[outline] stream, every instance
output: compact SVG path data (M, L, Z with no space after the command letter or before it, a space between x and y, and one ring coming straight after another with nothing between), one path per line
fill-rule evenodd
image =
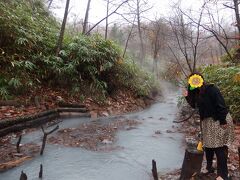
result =
M167 92L167 96L147 109L140 112L125 114L121 116L129 119L133 119L142 122L134 128L130 130L119 130L116 136L117 140L114 142L114 146L121 147L114 150L106 152L102 151L92 151L77 147L66 147L62 145L55 145L47 144L43 156L38 155L33 159L24 163L20 166L12 169L0 174L0 180L15 180L19 179L22 170L27 174L29 180L38 180L39 165L43 164L43 179L46 180L152 180L151 170L152 166L152 159L156 160L159 173L164 173L181 167L184 155L183 139L183 135L174 131L172 126L177 125L172 122L175 118L177 111L177 92L172 90ZM60 128L64 128L75 127L82 123L89 122L94 122L87 118L67 118L59 124ZM25 135L22 139L22 143L31 142L37 142L41 143L42 132L40 130ZM117 117L113 118L100 118L97 123L103 123L106 121L117 119Z

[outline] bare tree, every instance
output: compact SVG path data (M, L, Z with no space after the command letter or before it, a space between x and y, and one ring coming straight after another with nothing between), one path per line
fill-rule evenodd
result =
M109 26L108 21L109 9L109 5L110 1L108 0L107 1L107 6L106 17L106 21L105 34L105 41L107 39L108 35L108 24Z
M152 49L153 63L152 72L156 74L157 78L158 76L158 64L160 51L161 49L163 50L165 42L165 35L164 31L166 31L167 30L166 25L161 18L149 23L148 37L150 41Z
M237 29L238 27L238 35L240 35L240 20L239 7L240 1L238 0L224 0L227 2L222 4L224 5L224 6L233 10L234 10L235 15L236 23L235 22Z
M124 59L128 45L128 43L130 39L131 35L132 37L132 32L135 25L134 23L135 23L136 16L135 16L131 26L131 28L128 34L124 48L123 56L122 56Z
M68 12L69 8L70 0L66 0L65 12L64 15L61 28L59 38L57 42L56 52L56 56L58 56L60 51L62 47L62 43L64 35L66 23L67 21Z
M212 35L218 42L222 47L230 59L233 60L233 58L229 50L230 49L229 45L229 40L232 39L227 33L225 29L220 22L219 24L218 22L211 12L209 8L207 6L203 6L202 10L207 10L207 14L209 18L209 22L207 24L206 22L204 23L200 22L192 17L192 16L183 11L179 8L179 11L193 23L197 26L211 33ZM202 14L203 11L200 13Z
M148 6L148 0L131 0L128 4L132 13L136 15L136 19L138 32L140 43L140 55L139 53L140 64L143 65L143 62L145 58L145 51L143 37L142 29L141 25L141 21L144 13L152 8Z
M176 14L174 18L168 21L172 30L173 35L176 39L176 46L177 48L184 58L186 64L188 68L188 71L192 73L196 70L196 66L198 58L198 50L200 38L200 26L202 18L203 10L204 9L202 9L197 21L198 22L197 24L190 22L189 22L184 19L184 15L180 8L180 6L179 5L176 9ZM171 47L172 46L168 45L169 46L171 51L174 56L174 58L180 66L181 66L181 59ZM183 71L184 67L181 67L181 68L184 74L187 72Z
M138 31L140 42L141 51L140 52L140 60L142 66L143 64L144 57L145 55L145 51L143 43L142 33L141 28L141 20L140 5L140 0L137 0L136 2L137 10L136 8L137 23Z
M89 34L92 30L107 18L116 13L117 13L117 12L121 6L123 6L126 2L127 4L128 0L126 0L122 2L114 9L116 10L114 10L105 17L103 18L89 29L85 34Z
M118 2L117 4L116 0L103 0L106 1L106 15L105 30L105 39L109 38L108 37L108 33L109 21L109 13L112 8L117 6Z
M91 0L88 0L87 6L85 14L85 18L83 23L83 27L82 34L85 34L87 30L88 22L89 12L90 8Z

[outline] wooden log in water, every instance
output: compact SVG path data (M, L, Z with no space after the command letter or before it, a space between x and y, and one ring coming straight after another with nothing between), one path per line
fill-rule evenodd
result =
M197 173L200 173L202 165L203 157L203 152L195 150L186 149L184 158L182 166L180 180L184 180L191 179L192 176Z
M20 153L20 145L22 137L22 135L20 135L18 140L16 146L17 153Z
M43 167L41 163L40 165L39 178L42 178L43 172Z
M158 180L158 175L157 170L156 161L154 160L152 160L152 173L154 180Z
M47 140L47 136L52 133L58 129L59 129L59 128L58 124L55 128L48 132L45 132L44 128L42 126L41 128L44 135L43 138L42 147L41 148L40 155L42 155L45 148L46 140Z
M25 173L22 171L21 170L20 180L27 180L28 179L26 173Z

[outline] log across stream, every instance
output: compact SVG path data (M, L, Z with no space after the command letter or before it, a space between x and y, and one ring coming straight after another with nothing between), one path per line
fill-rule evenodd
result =
M129 180L148 180L152 179L151 169L152 163L152 159L156 160L159 174L181 167L183 160L185 149L183 145L183 135L173 131L173 121L177 112L177 92L169 92L167 97L144 111L121 116L121 118L132 119L140 123L133 127L125 127L120 130L118 130L114 141L102 141L102 150L90 150L79 147L72 147L61 144L51 144L47 143L44 152L42 156L38 155L31 160L27 161L20 166L7 171L0 174L0 180L8 180L19 179L22 169L27 175L29 180L33 180L38 179L40 166L42 163L43 169L43 179L50 180L120 180L124 179ZM120 117L110 118L104 118L92 121L90 118L70 118L66 119L59 124L59 130L66 128L75 128L84 123L106 123L117 120ZM28 134L22 137L22 143L35 142L41 143L42 133L40 130ZM48 136L56 136L57 131Z

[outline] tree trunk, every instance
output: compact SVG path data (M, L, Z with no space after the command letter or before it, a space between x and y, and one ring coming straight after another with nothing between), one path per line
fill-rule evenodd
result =
M109 0L107 0L107 7L106 18L106 22L105 35L105 41L108 37L108 22L109 8Z
M140 0L137 0L137 19L138 31L140 42L140 64L143 65L144 57L145 54L144 49L142 34L141 28L140 15Z
M61 28L59 38L57 42L56 51L56 56L58 56L60 51L62 47L62 43L64 35L66 23L67 21L68 12L70 1L71 0L66 0L65 12L64 15Z
M88 0L87 6L85 14L85 17L83 25L83 29L82 34L85 34L87 31L88 22L89 12L90 8L91 0Z
M240 18L239 11L238 2L239 4L238 0L233 0L234 2L234 8L236 20L238 31L238 37L240 34Z
M136 16L135 15L134 20L132 26L127 38L124 49L123 56L122 56L124 59L128 45L128 43L130 39L134 26Z

